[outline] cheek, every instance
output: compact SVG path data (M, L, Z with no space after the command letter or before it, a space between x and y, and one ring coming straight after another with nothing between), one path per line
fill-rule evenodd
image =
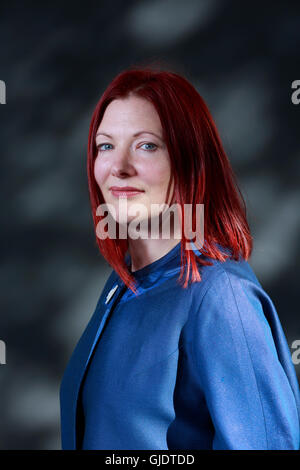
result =
M153 164L143 171L143 180L150 186L148 187L158 188L168 184L168 183L170 176L170 168L168 164L166 163L167 164L155 165Z
M99 186L105 181L107 170L103 164L99 159L96 159L94 165L94 175L95 179Z

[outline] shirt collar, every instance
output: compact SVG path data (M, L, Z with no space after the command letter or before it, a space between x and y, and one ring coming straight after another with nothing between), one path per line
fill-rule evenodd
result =
M180 271L181 265L180 263L181 259L181 241L179 241L169 252L157 260L138 270L131 272L131 258L129 253L126 254L125 261L129 271L137 282L137 286L141 286L144 288L149 287L155 284L159 283L159 281L170 277L175 273Z

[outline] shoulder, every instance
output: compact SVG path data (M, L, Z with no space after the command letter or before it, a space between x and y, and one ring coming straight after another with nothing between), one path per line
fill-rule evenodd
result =
M240 368L248 359L258 365L262 354L266 358L277 357L276 345L273 336L273 327L279 323L277 313L272 301L259 282L248 262L244 260L236 261L228 259L224 262L215 261L205 272L209 270L210 274L203 274L203 286L197 307L194 311L191 320L191 337L195 356L203 365L206 361L210 362L214 356L214 362L218 363L235 364L241 360ZM277 329L279 337L283 340L283 335L281 329Z
M194 315L197 323L209 325L213 328L228 328L236 330L243 329L245 330L255 325L261 325L265 328L268 324L267 318L271 319L277 316L274 306L271 299L261 285L249 263L242 259L236 261L228 258L224 263L217 260L212 260L212 266L204 266L201 272L202 279L200 283L195 283L194 290L194 294L196 298Z
M241 258L237 261L229 258L223 262L209 258L205 258L211 262L211 265L207 266L201 266L199 270L201 277L201 281L196 283L192 284L193 288L200 296L199 300L202 301L204 296L208 297L213 294L216 300L225 295L235 295L242 288L247 291L263 292L263 289L252 268L248 262Z

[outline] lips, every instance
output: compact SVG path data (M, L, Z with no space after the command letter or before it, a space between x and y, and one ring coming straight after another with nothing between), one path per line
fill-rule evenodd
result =
M137 188L128 186L124 187L120 187L115 186L111 187L110 188L110 189L112 193L115 197L131 197L140 194L144 191Z
M136 191L143 192L143 190L141 190L135 187L128 186L120 187L116 186L112 186L111 188L110 186L110 190L119 191L131 191L138 192Z

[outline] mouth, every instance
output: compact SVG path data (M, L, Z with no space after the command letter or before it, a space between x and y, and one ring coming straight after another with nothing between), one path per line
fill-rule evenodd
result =
M113 196L118 197L133 197L138 195L144 192L143 190L140 190L136 188L127 187L123 188L119 187L111 187L110 190Z

